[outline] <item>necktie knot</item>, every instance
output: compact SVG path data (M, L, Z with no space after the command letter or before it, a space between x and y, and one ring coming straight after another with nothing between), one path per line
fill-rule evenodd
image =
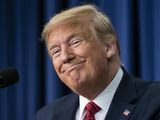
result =
M88 103L85 108L86 109L86 113L84 119L85 120L95 120L95 117L94 116L101 108L92 101Z

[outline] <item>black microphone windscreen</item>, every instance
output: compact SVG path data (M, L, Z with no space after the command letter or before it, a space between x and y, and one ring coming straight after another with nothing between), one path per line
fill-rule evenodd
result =
M19 76L17 70L14 68L8 68L6 69L0 70L0 88L4 88L17 82L19 78Z

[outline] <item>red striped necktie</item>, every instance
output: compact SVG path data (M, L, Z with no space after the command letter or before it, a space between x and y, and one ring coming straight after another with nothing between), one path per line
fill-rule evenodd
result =
M95 120L95 116L94 116L101 108L92 101L90 102L85 106L86 112L85 117L84 115L84 120Z

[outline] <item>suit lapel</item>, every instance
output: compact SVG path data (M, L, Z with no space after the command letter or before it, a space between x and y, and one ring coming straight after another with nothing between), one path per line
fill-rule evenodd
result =
M105 120L128 120L132 114L136 106L136 104L134 104L134 100L135 100L137 96L135 83L131 76L129 76L127 72L123 69L124 74L120 84L113 98L111 105L107 114Z
M58 120L74 120L75 119L75 115L79 104L79 100L77 95L73 94L72 98L71 98L67 104L63 107L64 109L63 110L56 113L55 118Z
M115 105L118 105L113 107L111 107L113 108L109 110L107 115L105 119L106 120L128 120L132 114L136 106L137 105L133 105L120 103Z

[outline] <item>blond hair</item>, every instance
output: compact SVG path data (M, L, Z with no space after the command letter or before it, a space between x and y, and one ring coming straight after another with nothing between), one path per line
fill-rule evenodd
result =
M120 53L118 41L117 36L111 23L108 17L98 10L95 6L91 5L84 5L76 7L75 7L68 10L63 11L60 13L51 18L50 20L45 26L42 33L42 38L43 40L47 40L50 33L53 29L54 26L58 23L62 22L66 22L67 20L71 20L75 22L78 18L83 20L87 18L87 19L91 24L92 25L97 37L101 39L102 40L107 37L111 37L115 40L117 47L118 51L118 55Z

